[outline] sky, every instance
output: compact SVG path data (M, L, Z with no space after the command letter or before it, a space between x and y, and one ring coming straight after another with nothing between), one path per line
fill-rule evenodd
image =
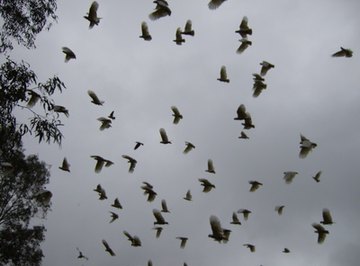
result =
M67 89L54 95L55 104L67 106L70 117L61 116L64 138L61 146L39 143L30 135L23 140L27 154L36 154L50 166L51 176L47 188L53 192L52 209L45 220L39 220L47 227L46 238L42 245L45 266L81 265L115 265L136 266L147 265L148 259L158 266L179 265L261 265L265 266L300 265L358 265L360 245L358 222L360 218L359 139L360 126L356 117L360 113L359 68L360 37L358 33L360 2L356 0L270 1L226 0L217 10L209 10L208 1L168 0L171 15L152 22L148 16L155 8L153 1L127 1L99 0L98 16L102 18L98 26L90 29L84 17L93 1L58 1L58 20L49 31L43 31L38 36L35 50L16 48L12 55L29 63L40 81L57 74L66 85ZM263 59L275 65L264 77L267 88L256 98L252 96L253 73L259 73ZM329 208L335 224L325 226L329 232L323 244L318 244L312 223L320 223L323 208ZM223 228L232 230L228 243L219 243L208 237L211 232L209 218L212 214L218 217ZM244 15L254 33L247 38L253 42L242 54L236 54L240 37L236 32ZM238 139L243 127L240 121L234 121L239 104L244 104L256 127L245 131L249 139ZM161 209L161 199L166 199L170 212L163 215L167 222L159 238L155 238L153 209ZM180 46L173 42L177 27L183 28L188 19L192 20L195 36L185 36L186 41ZM300 133L318 145L306 158L299 158ZM99 155L115 163L98 173L94 173L95 161L90 155ZM230 225L232 213L242 208L253 211L247 221L238 213L242 225ZM142 190L143 180L151 183L158 195L153 202L147 202ZM108 116L112 110L115 116L111 128L100 131L98 118ZM152 39L149 43L140 38L142 21L147 22ZM142 247L132 247L124 234L125 230L141 239ZM352 58L330 57L342 47L353 49ZM206 178L217 187L204 194L198 178ZM173 124L171 106L176 106L184 117L177 125ZM64 61L63 46L69 47L76 53L76 60ZM121 155L129 155L137 160L136 171L128 173L129 164ZM105 189L108 199L101 201L93 190L99 183ZM286 184L283 179L285 170L299 172L291 184ZM230 83L218 82L220 67L225 65ZM104 104L98 107L92 103L87 90L93 90ZM165 129L172 144L160 144L159 128ZM256 180L264 184L256 192L250 192L249 180ZM64 157L70 162L70 173L58 169ZM102 244L104 238L116 254L114 258L106 253ZM197 148L184 155L185 141L191 141ZM208 159L213 159L216 174L206 173ZM118 210L110 206L117 196L124 209ZM189 237L186 247L181 250L178 236ZM182 199L189 188L193 196L191 203ZM117 212L119 219L110 224L110 211ZM286 205L280 217L274 209L278 205ZM319 171L323 171L318 184L311 178ZM245 247L247 243L256 245L256 252L252 253ZM19 116L26 120L31 114L19 110ZM77 247L89 260L78 259ZM135 140L145 145L134 151ZM291 251L286 254L282 252L285 247Z

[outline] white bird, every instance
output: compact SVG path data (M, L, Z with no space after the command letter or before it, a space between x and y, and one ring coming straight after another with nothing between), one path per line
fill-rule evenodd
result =
M245 221L248 220L249 214L252 213L250 210L246 209L240 209L236 212L241 213L242 213Z
M215 170L214 165L212 159L208 159L207 165L207 169L205 170L206 172L215 174L216 173Z
M70 165L67 160L66 157L63 159L62 165L58 168L64 171L70 172Z
M339 51L334 53L333 55L332 53L332 57L352 57L353 53L353 51L351 49L340 47L340 50Z
M226 66L222 66L220 70L220 78L216 79L222 82L224 82L228 83L231 81L228 78L227 73Z
M215 185L213 184L208 180L204 178L200 178L198 179L202 186L203 186L203 191L201 191L206 193L209 192L214 188L215 188Z
M266 61L262 61L260 64L262 67L260 72L261 76L265 76L268 71L269 69L270 71L270 69L275 67L274 65Z
M314 232L318 234L318 241L317 239L318 244L322 244L324 241L326 237L326 234L329 234L329 231L327 230L321 225L317 223L313 223L312 226L317 230Z
M215 215L211 215L209 219L210 221L210 223L212 234L209 234L208 237L212 238L220 243L222 242L224 243L228 241L231 230L225 229L221 227L221 224L219 219Z
M284 177L283 177L286 183L287 184L293 183L292 182L294 178L298 173L299 172L293 171L287 171L285 172L284 173Z
M161 139L160 143L165 144L171 144L171 140L170 142L166 133L165 129L161 128L160 128L159 132L160 132Z
M252 35L252 30L253 29L249 28L248 23L248 18L245 16L244 16L240 24L239 29L240 30L236 30L235 33L239 33L242 37L242 38L246 38L248 34L249 35Z
M150 35L147 23L144 20L141 24L141 30L142 34L138 37L145 39L143 40L148 41L152 40L152 36Z
M96 105L103 105L104 101L101 101L95 93L94 91L90 90L88 90L88 95L91 97L92 101L90 101Z
M241 223L236 213L237 212L233 212L232 217L232 221L229 223L234 224L242 225L241 224Z
M90 22L89 27L89 29L93 28L94 25L98 25L100 21L101 18L97 16L97 12L99 5L95 0L91 5L89 9L89 11L86 16L83 17L88 20Z
M70 48L66 47L62 47L62 51L65 55L65 62L67 62L71 59L76 59L76 55L75 54Z
M178 124L181 119L183 119L183 115L180 112L176 106L171 106L171 109L173 113L172 115L174 118L173 122L174 124Z

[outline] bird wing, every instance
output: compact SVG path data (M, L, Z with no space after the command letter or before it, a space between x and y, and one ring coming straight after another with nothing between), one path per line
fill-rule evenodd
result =
M192 30L192 21L191 20L187 20L185 25L184 30L186 32L191 32Z
M227 78L227 74L226 67L224 66L222 66L220 70L220 78L221 80L225 80L229 78Z
M142 35L143 36L150 36L148 26L146 22L144 20L141 25Z
M168 207L167 209L167 204L164 198L161 202L161 204L163 212L169 212Z
M214 167L213 162L210 158L208 161L208 167L207 172L211 172L214 173L215 171Z
M210 224L212 232L213 237L217 240L222 240L223 236L223 230L221 226L220 220L214 215L211 215L209 221L210 219Z
M209 9L213 10L218 8L222 3L226 1L227 0L211 0L208 4Z
M160 131L160 135L163 142L168 142L168 140L169 142L168 137L166 133L165 129L161 128Z
M331 214L329 210L330 209L323 209L322 216L323 214L323 223L326 224L332 224L333 222Z
M153 209L153 214L158 224L164 224L165 222L165 220L160 211L156 209Z
M95 93L94 91L90 90L88 90L88 94L92 99L95 104L102 104L102 103Z

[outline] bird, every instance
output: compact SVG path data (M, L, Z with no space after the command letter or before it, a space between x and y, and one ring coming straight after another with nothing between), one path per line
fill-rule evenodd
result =
M76 248L79 253L78 257L76 258L81 259L82 259L89 260L87 259L89 258L84 255L83 254L79 249L78 247Z
M129 161L127 162L131 165L129 165L129 169L128 171L129 173L133 173L136 165L137 164L137 160L136 160L128 155L122 155L123 158L127 160Z
M195 146L191 143L186 141L185 144L186 145L184 150L183 153L186 154L190 152L191 150L195 148Z
M187 241L188 239L188 237L177 237L175 238L181 240L180 244L180 248L184 249Z
M330 225L334 223L329 209L324 208L322 212L323 220L319 222L325 225Z
M124 230L123 232L124 234L128 239L131 243L131 246L138 247L142 246L141 245L141 241L138 236L134 235L135 236L130 235L127 231Z
M298 173L299 172L293 171L286 171L285 173L284 171L284 175L283 179L284 179L286 184L288 184L292 183L292 182L294 178Z
M65 62L69 62L70 59L76 59L76 55L75 54L70 48L66 47L62 47L62 51L65 55Z
M57 113L61 113L65 114L66 117L69 117L69 111L63 106L57 105L53 105L52 108L53 111Z
M147 201L150 202L154 201L154 198L155 200L157 194L153 189L153 187L146 184L145 185L141 187L144 191L144 195L148 195Z
M206 172L215 174L216 173L215 170L214 165L212 159L208 159L207 165L207 169L205 170Z
M255 80L253 86L253 97L255 97L255 98L259 96L263 90L267 88L267 83L266 85L263 81L259 80Z
M190 190L188 190L184 198L182 198L188 201L192 201L192 195Z
M159 227L155 227L152 229L156 230L156 238L159 238L163 229L163 227L157 226Z
M322 171L318 171L315 175L316 176L311 177L317 182L320 182L320 177L322 173Z
M98 193L101 193L102 189L102 187L99 183L96 188L92 190Z
M147 266L153 266L153 264L151 260L148 260Z
M251 180L253 181L249 181L249 183L251 186L249 191L252 192L256 191L259 187L263 185L263 184L255 180Z
M64 171L70 172L70 165L67 160L65 156L62 163L62 165L58 168Z
M53 195L51 191L47 190L42 190L34 196L37 201L42 203L43 205L48 206L50 203L51 199Z
M241 124L244 126L243 129L248 129L255 128L255 126L252 122L252 120L251 116L249 112L246 112L246 116L244 120L244 123Z
M103 239L102 242L105 248L105 251L109 253L111 256L115 256L116 255L113 251L108 244L106 240Z
M149 14L149 18L153 21L166 16L171 16L171 9L170 9L168 4L167 1L163 0L156 0L152 2L156 4L155 10L151 13Z
M245 246L250 249L251 252L255 252L255 245L247 243L247 244L242 245Z
M154 225L164 225L169 223L167 222L166 222L160 211L157 209L153 209L153 214L155 218L156 222L155 220Z
M253 29L249 28L248 23L248 18L245 16L244 16L239 26L239 30L236 30L235 33L239 33L240 34L242 38L247 38L247 35L252 35L252 30Z
M213 10L218 8L218 6L219 8L221 4L227 0L211 0L208 4L209 9Z
M118 219L119 218L118 214L114 213L115 212L110 211L111 215L111 219L112 218L110 222L111 223Z
M102 132L105 129L110 128L112 123L112 120L108 118L102 117L98 118L97 120L101 122L100 128L99 128Z
M288 248L284 248L282 252L285 253L290 253L290 250Z
M140 36L139 37L139 38L143 38L146 41L148 41L152 40L152 36L150 35L147 23L144 20L141 24L141 32L142 32Z
M120 209L123 209L122 205L120 203L119 199L117 198L116 197L113 204L111 204L112 207Z
M113 162L98 155L91 155L90 157L96 160L96 164L94 169L95 173L100 173L103 167L103 166L108 167L110 167L113 163Z
M173 41L178 45L182 45L183 42L185 42L185 40L182 36L182 31L180 27L178 27L175 34L175 39Z
M173 113L172 116L174 117L173 122L173 124L178 124L181 119L183 119L183 115L180 112L176 106L171 106L171 109Z
M99 5L95 0L91 5L89 9L89 11L86 16L83 17L88 20L90 22L89 27L89 29L93 28L94 25L98 25L100 21L101 18L97 16L97 12Z
M161 212L163 212L170 213L169 208L168 210L167 204L165 200L166 199L162 199L161 204L161 208L162 206Z
M275 210L278 214L278 215L282 215L283 210L285 206L283 205L279 206L277 206L276 205Z
M99 200L103 200L107 199L106 191L104 190L100 184L98 184L96 188L93 191L97 192L99 195Z
M192 22L189 18L189 20L187 20L184 28L184 31L180 32L182 33L180 34L193 36L195 35L195 31L192 28Z
M259 64L262 66L261 69L260 74L261 76L265 76L268 71L269 69L270 71L270 69L275 67L274 65L266 61L263 61Z
M333 54L332 53L332 57L347 57L349 58L353 56L353 51L351 49L340 47L340 50L338 51Z
M103 105L104 101L101 101L95 93L94 91L90 90L88 90L88 95L91 97L92 101L90 101L96 105Z
M40 100L41 96L33 90L30 89L28 90L27 91L30 96L30 98L27 103L27 107L31 108L32 107Z
M252 45L252 41L251 41L246 38L243 38L239 40L241 43L241 44L236 51L236 53L240 54L244 52L248 47Z
M227 73L226 66L223 65L220 70L220 78L216 79L222 82L224 82L229 83L230 81L227 76Z
M261 75L257 73L253 73L252 76L253 74L253 79L255 82L258 81L265 81L265 80Z
M245 132L243 131L241 131L240 134L241 135L237 138L244 139L249 139L249 138Z
M237 212L233 212L232 217L232 222L231 220L230 224L236 224L241 225L241 223L236 213Z
M203 185L203 191L201 191L206 193L209 192L214 188L215 188L215 185L211 183L211 182L204 178L199 178L199 180L198 178L199 182L201 182L202 187Z
M136 143L134 147L134 150L137 150L140 146L145 145L141 142L137 141L134 143Z
M171 140L170 142L166 133L165 129L161 128L160 128L159 132L160 132L161 139L160 143L165 144L171 144Z
M227 242L231 231L227 229L222 228L221 225L220 221L218 217L214 215L211 215L209 219L212 233L207 236L211 238L220 243L223 242Z
M300 134L300 140L301 138L300 144L300 148L299 157L301 158L305 158L309 153L310 152L316 147L317 147L317 144L313 142L312 142L304 136L305 135Z
M318 234L318 244L322 244L324 241L326 237L326 234L329 234L329 231L325 229L322 225L317 223L313 223L312 226L312 227L316 229L316 231L313 231Z
M109 114L108 118L112 119L110 120L115 120L116 119L114 115L114 111L113 111Z
M252 213L250 210L246 209L240 209L236 212L238 213L242 213L245 221L248 220L249 214Z
M240 104L240 105L237 110L237 116L233 119L236 120L244 120L246 119L248 115L247 116L246 108L244 104Z

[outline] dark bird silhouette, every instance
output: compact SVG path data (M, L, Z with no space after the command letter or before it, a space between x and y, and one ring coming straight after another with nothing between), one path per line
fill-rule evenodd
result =
M178 27L175 34L175 39L173 41L178 45L182 45L183 42L185 42L185 40L182 36L182 31L180 27Z
M171 14L171 11L167 2L168 1L162 0L156 0L152 2L156 4L155 10L151 13L149 14L149 18L152 20L156 20L163 17L172 15Z
M234 120L244 120L246 119L248 115L247 116L246 108L244 104L242 104L238 107L237 112L237 117L234 118Z
M192 201L192 195L190 190L188 190L184 198L182 198L188 201Z
M69 117L69 111L63 106L57 105L53 105L52 108L53 111L57 113L61 113L65 114L66 117Z
M118 198L115 198L114 203L110 205L113 207L119 209L123 209L122 204L121 206L120 202Z
M340 50L331 55L333 56L331 57L347 57L349 58L353 56L353 51L350 49L345 48L341 47L340 46Z
M107 199L106 191L104 190L100 184L98 184L96 188L93 191L97 192L99 196L99 200L102 200Z
M315 176L312 177L317 183L320 182L320 177L322 173L322 171L318 171L315 175Z
M244 16L240 24L239 29L240 30L236 30L235 33L239 33L240 34L242 38L247 38L247 35L252 35L252 30L253 29L249 28L248 23L248 18L245 16Z
M285 249L281 252L286 253L290 253L290 250L287 248L283 248Z
M279 206L277 206L276 205L275 210L278 214L278 215L282 215L283 210L285 206L283 205Z
M213 10L218 8L218 6L219 8L221 4L227 0L211 0L208 4L209 9Z
M156 230L156 238L159 238L163 229L162 227L155 227L152 229Z
M192 22L191 20L187 20L184 28L184 31L180 32L182 33L180 34L193 36L195 35L195 31L192 28Z
M251 252L255 252L256 248L255 250L255 245L251 244L247 244L249 243L243 245L250 249Z
M206 193L209 192L214 188L215 188L215 185L211 183L211 182L204 178L199 178L201 179L198 179L202 186L203 186L203 191L201 191Z
M137 160L136 160L133 158L127 155L122 155L123 158L127 160L129 164L129 168L128 172L131 173L133 173L136 165L137 164Z
M274 65L266 61L263 61L259 64L263 67L261 67L261 71L260 72L261 76L265 76L266 74L270 69L275 67Z
M156 209L153 209L153 214L155 218L156 222L155 220L154 225L158 224L159 225L164 225L169 223L167 222L166 222L160 211Z
M102 117L98 118L97 120L101 122L100 128L99 128L102 132L105 129L110 128L112 123L112 120L108 118Z
M127 231L124 230L123 232L124 234L128 239L131 243L131 246L138 247L142 246L141 245L141 241L138 236L134 235L135 236L130 235Z
M145 145L141 142L136 141L135 143L136 143L134 147L134 150L138 149L140 146Z
M96 160L96 163L94 171L97 173L100 173L103 167L103 166L108 167L110 167L113 163L113 162L100 156L96 155L91 155L90 157Z
M191 150L195 148L195 147L192 143L188 142L185 142L185 146L186 145L184 150L183 153L186 154L190 152Z
M215 170L214 165L212 159L208 159L207 165L207 169L205 170L206 172L215 174L216 173Z
M267 88L267 83L266 85L263 81L259 80L255 80L254 78L253 91L253 97L258 97L261 93L261 92Z
M152 40L152 36L150 35L147 23L144 20L141 24L141 30L142 34L138 37L145 39L143 40L148 41Z
M66 157L63 159L62 165L58 168L64 171L70 172L70 165L67 160Z
M166 133L165 129L161 128L160 128L159 132L160 132L161 139L160 143L165 144L171 144L171 140L170 142Z
M243 131L241 131L240 134L241 135L237 138L244 139L249 139L249 138L245 132Z
M82 259L89 260L87 259L89 258L84 255L83 254L79 249L80 248L76 248L79 253L78 257L76 258L81 259Z
M27 103L27 107L31 108L32 107L40 100L41 96L37 93L34 91L29 89L28 91L27 89L28 95L29 93L30 98Z
M188 239L188 237L177 237L175 238L181 240L180 244L180 248L184 249L186 245L186 243Z
M322 212L322 214L323 220L319 223L326 225L330 225L334 223L329 209L324 208Z
M249 183L251 186L249 191L252 192L256 191L259 187L263 185L263 184L257 181L253 180L254 181L249 181Z
M245 221L248 220L249 214L252 212L250 210L246 209L240 209L236 212L241 213L242 213Z
M95 0L91 5L89 9L89 11L86 16L83 17L88 20L90 22L89 27L89 29L93 28L94 25L98 25L100 21L101 17L100 19L97 15L97 12L99 5Z
M241 44L236 51L236 53L240 54L244 52L248 47L252 45L252 42L246 38L243 38L239 40L241 43Z
M115 212L110 211L111 215L111 219L110 223L111 223L118 219L119 218L118 214L114 213Z
M166 199L162 199L161 204L161 208L162 206L161 212L163 212L170 213L169 208L168 210L167 204L165 200Z
M102 240L102 242L105 248L105 251L109 253L111 256L115 256L115 254L108 244L106 240Z
M322 225L315 223L312 224L312 225L316 230L317 231L313 231L318 234L318 244L322 244L324 241L326 237L326 234L329 234L329 231L325 229Z
M112 120L115 120L116 119L114 115L114 111L112 111L108 117L109 118Z
M255 128L255 126L252 122L252 120L251 116L249 112L246 112L246 116L244 120L244 123L242 123L244 129L248 129Z
M171 109L173 113L172 116L174 117L173 122L174 124L178 124L181 119L183 119L183 115L180 112L176 106L171 106Z
M317 145L316 143L312 142L304 136L305 135L300 134L300 140L301 138L300 145L300 150L299 157L302 158L306 158L306 157Z
M147 185L145 185L141 187L144 191L144 195L147 195L148 196L147 201L150 202L154 201L157 195L157 193L152 189L154 188Z
M228 83L231 81L228 79L226 67L224 66L222 66L220 70L220 78L216 79L222 82L224 82Z
M234 224L241 225L241 223L236 213L237 212L233 212L232 217L232 222L231 220L230 224Z
M284 175L283 179L284 179L286 184L288 184L292 183L293 180L298 173L299 172L293 171L287 171L283 173L285 174Z
M62 51L65 55L65 62L67 62L71 59L76 59L76 55L75 54L70 48L66 47L62 47Z
M96 105L103 105L104 101L101 101L95 93L94 91L90 90L88 90L88 95L91 97L92 101L90 101Z

